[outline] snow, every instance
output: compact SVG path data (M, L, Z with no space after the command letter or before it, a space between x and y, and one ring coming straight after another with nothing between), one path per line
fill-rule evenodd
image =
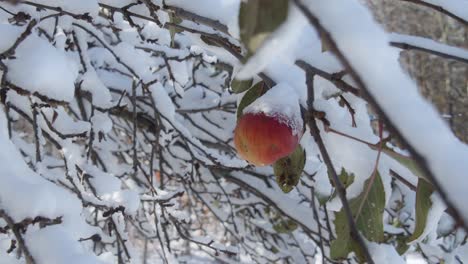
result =
M37 92L52 99L69 102L73 99L75 88L74 84L78 74L71 61L48 42L36 36L30 36L21 43L17 49L15 55L16 59L10 60L6 63L9 68L7 76L8 80L14 84L32 93Z
M170 121L174 121L175 115L175 107L171 99L168 95L168 94L164 88L161 84L162 83L157 82L149 88L153 97L154 102L156 107L164 117L168 118Z
M112 97L109 91L98 76L94 69L90 69L83 75L81 84L81 88L85 91L89 91L92 95L93 104L99 107L108 108L112 106Z
M332 133L321 133L325 145L332 159L333 164L337 173L341 173L342 167L346 170L348 174L354 174L355 178L354 183L347 188L347 198L351 199L359 195L363 190L365 181L371 176L376 159L377 153L364 144L355 141ZM329 209L339 211L341 207L341 203L338 196L330 202ZM354 155L357 151L361 155Z
M372 242L367 242L367 246L370 253L375 263L385 263L400 264L404 264L405 262L392 245L383 244L379 244Z
M53 125L55 129L65 135L86 133L91 127L89 122L78 120L76 121L71 118L70 117L63 108L52 109L50 108L46 108L44 109L40 109L46 119Z
M152 22L148 22L144 28L143 27L142 34L148 39L157 39L158 41L161 45L170 46L171 39L169 30L159 28L156 23Z
M264 42L261 46L242 68L236 76L239 79L249 79L261 72L278 57L271 54L276 54L284 58L291 58L290 54L294 52L295 46L299 45L297 41L300 35L304 33L304 28L308 26L308 22L295 5L290 5L287 20L277 28Z
M468 61L468 50L440 43L431 39L415 36L399 34L395 33L390 33L390 41L409 44L414 46L426 49L432 50L457 57L462 58Z
M51 226L46 228L31 232L26 235L26 239L28 240L28 246L31 250L31 254L34 256L36 263L41 263L60 264L64 263L79 264L104 264L104 262L98 260L95 256L85 252L77 240L71 236L63 227L57 226Z
M39 263L62 263L71 256L79 263L98 263L94 255L84 254L77 242L77 237L72 238L71 235L83 232L85 227L84 219L80 218L81 204L78 199L69 192L44 179L29 168L14 145L8 139L4 110L0 110L0 144L2 151L0 155L0 166L2 170L0 181L0 206L15 222L19 222L27 218L39 216L51 218L63 217L64 226L50 227L40 230L28 232L26 236L31 253ZM19 189L22 193L18 194Z
M102 196L106 194L111 194L120 190L121 186L121 181L113 175L103 172L95 166L90 165L86 165L83 169L83 174L88 174L93 185L96 190L98 196Z
M104 133L109 133L112 129L113 125L112 121L107 114L101 113L97 112L99 113L95 113L91 119L92 124L95 131L101 131Z
M101 3L109 5L116 7L121 7L126 6L132 3L132 0L99 0L99 3Z
M2 53L9 49L11 47L12 47L16 40L21 34L23 30L21 27L14 26L7 24L0 24L0 35L2 36L2 40L0 42L0 53Z
M269 200L273 201L276 206L282 211L292 219L302 223L305 227L311 231L316 231L318 227L316 221L307 221L303 222L299 219L313 219L312 211L310 208L299 206L298 201L294 201L294 199L285 194L280 191L279 187L269 188L264 184L262 180L257 179L253 177L245 177L244 175L237 173L233 173L228 177L232 177L237 180L245 184L249 187L252 188L268 198Z
M20 44L13 57L2 59L8 69L7 80L30 93L7 90L5 102L12 108L0 107L0 207L17 222L41 216L53 219L61 216L62 223L50 226L28 225L22 236L37 263L117 263L117 235L124 239L133 263L143 263L143 234L155 238L148 241L148 263L173 263L186 261L192 263L266 263L288 261L295 263L320 263L323 254L329 255L328 240L322 253L318 247L318 226L310 202L315 201L323 239L337 232L333 222L334 212L341 209L341 202L331 197L334 190L314 139L303 127L300 106L306 106L307 98L306 75L295 63L299 58L329 74L341 72L344 68L331 52L323 52L319 35L293 4L290 9L288 19L244 66L228 51L202 42L199 34L184 32L175 34L173 46L170 31L146 20L119 13L98 14L100 2L120 8L131 4L129 11L148 17L152 16L143 1L111 0L32 0L77 14L90 13L93 23L64 15L55 20L56 11L32 7L25 3L1 5L12 12L29 12L38 22L31 34ZM435 111L424 107L414 85L398 67L399 50L388 46L390 41L398 41L465 58L466 51L427 39L382 32L357 0L338 1L312 0L311 8L330 30L373 92L392 110L392 119L430 159L430 163L446 181L444 187L464 181L458 169L465 169L466 154L438 120ZM236 124L236 104L242 95L229 93L229 77L253 77L259 81L258 72L266 74L277 84L243 111L253 113L261 112L278 118L292 127L295 134L302 134L301 145L306 151L305 171L297 187L286 195L278 187L271 167L256 168L237 158L232 141L232 132ZM333 132L326 130L318 119L322 138L338 173L343 168L356 177L346 191L348 200L360 194L376 163L377 151L372 145L380 140L373 129L374 119L365 100L352 94L342 92L326 79L315 76L314 109L324 112ZM392 242L392 234L407 234L396 222L413 231L415 193L398 179L392 178L390 169L414 186L418 182L412 172L383 152L377 165L385 190L386 210L383 222ZM161 0L152 0L160 8L155 13L163 24L168 21L174 6L226 24L232 36L197 21L185 20L181 25L225 38L237 46L239 0L167 0L168 10ZM456 257L466 259L466 246L461 245L465 235L462 229L453 230L455 222L446 212L440 197L434 194L426 228L417 244L433 258L438 257L449 263ZM391 245L369 243L369 248L377 263L417 263L416 245L400 257ZM0 53L10 48L26 26L12 26L11 14L0 9ZM25 263L14 258L18 250L7 253L13 235L8 229L6 234L0 231L0 263ZM176 228L180 228L196 241L236 253L234 258L182 239ZM278 221L290 219L299 225L292 233L276 233L274 226ZM136 83L137 130L134 134L132 88ZM33 130L32 101L38 104L37 137ZM446 1L442 4L448 9L463 7L463 2ZM106 246L85 239L98 234ZM350 111L339 98L345 98L354 112L355 127ZM44 95L61 103L43 102L37 95ZM347 73L342 79L351 85L358 86ZM132 147L135 142L138 164L134 164ZM108 232L110 220L116 224L114 231ZM443 164L452 168L446 173L441 174ZM36 157L36 139L42 159ZM106 215L122 205L126 209ZM408 153L389 145L394 152ZM440 246L448 246L449 252L442 252ZM0 217L0 229L7 224Z
M279 83L270 89L263 95L248 106L244 108L243 113L263 113L268 116L275 117L281 122L289 126L292 130L294 135L302 135L303 123L299 103L299 99L294 89L286 83Z
M87 13L92 16L97 16L99 9L98 1L96 0L82 0L78 1L60 0L34 0L30 2L32 2L47 5L49 6L60 7L64 10L77 14L83 14Z
M417 253L411 253L413 254L409 254L406 258L406 263L409 264L427 264L427 263L424 258L424 257Z
M9 139L6 127L6 119L3 109L0 113L0 144L2 151L0 154L2 171L0 179L0 205L16 221L20 221L32 215L34 216L41 215L47 217L56 218L62 211L69 211L64 209L69 207L74 209L79 208L79 202L68 194L63 190L44 180L27 166L23 161L21 155ZM20 188L26 195L17 195L17 188ZM61 202L56 201L56 197L61 197ZM67 206L62 202L68 202Z
M125 208L125 213L129 215L134 215L138 209L140 205L140 199L139 195L135 191L129 190L121 190L123 191L114 192L110 194L106 194L102 196L103 200L111 201L116 205L118 205L114 207L117 207L119 205L123 205ZM106 183L101 181L101 185L102 184Z
M465 244L458 248L456 253L458 253L457 255L463 263L466 263L468 260L468 244Z
M371 94L387 114L393 123L419 154L421 154L434 174L442 188L447 194L450 199L468 222L468 205L463 197L466 192L465 187L459 183L465 181L468 165L465 161L468 156L468 146L458 140L453 134L434 108L419 93L415 84L402 69L398 61L398 52L388 45L389 37L373 19L370 13L357 0L341 1L339 5L330 5L329 1L316 0L308 5L312 13L316 15L326 29L330 31L339 48L365 83ZM364 57L369 59L363 60Z

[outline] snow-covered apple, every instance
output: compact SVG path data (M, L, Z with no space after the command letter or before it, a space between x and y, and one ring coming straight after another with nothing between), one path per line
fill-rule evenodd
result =
M279 159L288 155L294 151L300 139L300 133L295 133L293 129L285 121L283 117L275 116L270 116L261 112L259 113L245 113L239 120L235 131L234 140L235 146L239 155L244 159L253 164L259 166L263 166L272 164Z

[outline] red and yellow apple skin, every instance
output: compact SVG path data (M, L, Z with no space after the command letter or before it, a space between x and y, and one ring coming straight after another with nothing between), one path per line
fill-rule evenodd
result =
M299 142L301 133L294 134L292 128L287 125L276 117L268 116L263 113L247 113L242 115L237 124L234 134L234 143L239 156L246 160L250 163L257 166L264 166L273 164L275 161L288 155L294 151Z

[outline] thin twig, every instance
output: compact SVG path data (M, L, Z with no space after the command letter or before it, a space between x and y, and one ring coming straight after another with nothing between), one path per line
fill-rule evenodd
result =
M315 119L312 114L308 114L307 123L310 129L311 136L313 137L319 148L323 160L327 167L328 171L331 175L332 179L340 200L342 202L343 210L347 219L351 234L353 238L358 244L362 251L368 263L372 264L374 263L370 254L368 250L364 240L359 232L355 221L349 204L346 197L346 192L345 188L340 180L332 162L322 138L320 134L320 130ZM309 73L306 80L308 85L308 101L307 99L308 106L307 113L313 113L314 90L313 83L314 74Z
M434 50L403 42L392 41L391 40L390 45L401 49L408 50L416 50L421 51L435 55L439 56L443 58L451 59L468 64L468 59L439 51Z
M441 6L436 5L425 1L419 0L398 0L400 1L407 2L423 6L430 8L448 16L456 20L462 24L466 26L468 26L468 21L452 13L445 9Z
M8 215L4 210L0 210L0 217L3 218L9 227L13 232L18 242L19 250L24 253L26 262L28 264L35 264L35 261L26 245L25 241L11 216Z
M309 64L302 60L298 60L297 62L296 60L296 65L303 69L306 73L310 74L314 74L319 76L331 82L338 88L344 91L345 92L349 92L359 97L361 96L359 89L358 89L347 83L340 78L337 78L338 76L334 74L328 73L324 71Z

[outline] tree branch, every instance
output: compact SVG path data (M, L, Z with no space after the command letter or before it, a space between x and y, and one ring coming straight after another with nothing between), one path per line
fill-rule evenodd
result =
M322 32L322 36L329 45L330 49L344 66L353 78L362 92L363 96L373 107L384 122L388 130L397 137L403 146L410 152L414 159L425 175L432 183L444 201L450 208L454 212L455 220L463 226L468 232L468 224L463 219L459 212L455 208L449 199L445 191L441 188L439 183L433 172L430 170L426 160L423 155L416 151L415 147L404 137L402 133L394 124L391 120L388 115L378 103L376 99L371 94L367 86L361 77L352 66L350 62L338 47L336 42L331 35L321 23L315 15L299 0L293 0L312 25L320 32Z
M25 241L20 233L20 232L16 226L14 221L4 210L0 210L0 217L4 219L7 224L14 234L18 242L19 250L23 252L25 256L26 262L28 264L35 264L35 260L34 259L29 251L28 247L26 245Z
M466 26L468 26L468 21L452 13L440 6L433 4L420 0L398 0L400 1L407 2L423 6L430 8L448 16L456 20L462 24Z
M390 45L401 49L408 50L416 50L421 51L435 55L443 58L456 60L460 62L462 62L468 64L468 59L439 51L434 50L403 42L394 41L390 41Z
M343 209L350 229L351 235L359 245L368 263L372 264L374 263L365 243L365 242L358 230L354 217L346 197L346 191L344 185L342 184L334 167L325 145L320 134L320 130L313 116L313 109L314 93L313 82L314 74L308 72L307 76L308 96L307 104L308 102L308 109L306 110L307 116L307 123L310 129L311 134L318 146L323 160L327 167L328 172L330 173L337 192L340 200L342 203Z

